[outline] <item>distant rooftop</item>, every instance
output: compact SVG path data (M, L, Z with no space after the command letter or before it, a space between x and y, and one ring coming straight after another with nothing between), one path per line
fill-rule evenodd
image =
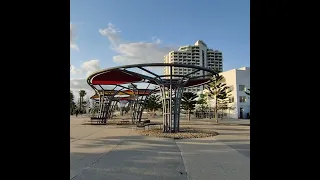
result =
M216 49L215 50L208 47L206 43L205 44L203 40L197 40L194 45L190 45L180 46L178 50L174 50L169 52L170 53L180 51L184 51L191 50L191 47L195 46L199 46L201 45L206 47L208 51L219 52L221 53L222 52Z
M195 46L199 46L201 44L205 46L206 48L207 46L202 40L198 40L197 42L196 40Z
M238 68L237 70L250 70L250 67L240 67L242 68Z
M246 71L246 70L250 71L250 67L243 67L239 68L236 68L224 71L222 73L231 71L235 70Z

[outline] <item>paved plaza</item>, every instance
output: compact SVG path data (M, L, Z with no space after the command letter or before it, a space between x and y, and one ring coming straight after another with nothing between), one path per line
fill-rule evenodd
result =
M70 116L70 179L79 180L161 180L239 180L250 179L250 126L246 125L234 125L240 120L224 125L222 121L220 125L215 125L213 120L194 120L185 123L181 120L181 124L193 124L200 128L207 128L216 130L220 135L210 138L177 140L144 136L139 135L134 126L125 126L109 125L105 126L97 125L83 125L84 122L90 119L87 117L78 117ZM250 124L248 120L241 124Z

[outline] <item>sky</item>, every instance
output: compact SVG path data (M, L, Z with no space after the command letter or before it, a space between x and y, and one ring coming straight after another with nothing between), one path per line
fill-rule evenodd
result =
M142 63L163 62L163 56L172 50L177 50L179 46L192 45L198 40L202 40L211 48L222 51L223 55L223 71L246 66L250 67L250 0L244 0L132 0L70 0L70 62L71 66L70 75L70 89L76 94L82 89L86 90L89 96L93 95L93 90L86 84L86 77L90 74L99 70L115 66L130 64Z

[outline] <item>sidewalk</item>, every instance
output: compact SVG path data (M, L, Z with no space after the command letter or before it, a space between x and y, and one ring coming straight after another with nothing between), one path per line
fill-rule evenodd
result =
M250 159L224 143L219 141L214 138L207 138L203 139L194 139L178 140L177 144L181 152L185 167L186 167L186 172L188 172L188 179L191 180L213 180L211 179L220 180L224 179L231 180L245 180L250 179Z

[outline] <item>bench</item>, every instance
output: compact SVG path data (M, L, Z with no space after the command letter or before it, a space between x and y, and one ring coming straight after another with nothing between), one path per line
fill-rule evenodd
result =
M160 129L162 124L163 123L157 122L152 122L149 120L144 120L146 121L142 121L142 122L137 124L137 128L143 128L148 127L148 130L150 126L159 125L160 125Z
M101 121L105 118L97 117L91 117L91 125L92 123L92 122L101 123L103 122Z
M150 123L150 119L149 121L148 119L137 123L137 127L141 126L142 128L142 124L143 125L147 123Z
M127 120L121 120L120 123L129 123L131 121Z
M162 123L158 122L154 122L152 123L148 123L144 124L146 128L147 127L148 127L148 131L150 126L160 125L160 129L161 129Z
M142 128L143 127L144 129L145 125L145 124L150 123L150 120L146 119L148 120L141 121L143 122L138 122L136 128Z
M128 120L121 120L120 123L116 124L118 125L129 124L130 121Z

